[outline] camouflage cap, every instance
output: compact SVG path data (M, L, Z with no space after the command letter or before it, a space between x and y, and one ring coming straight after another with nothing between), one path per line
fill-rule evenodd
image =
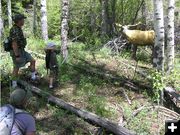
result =
M16 22L19 20L26 19L26 17L22 14L15 14L17 15L13 16L13 21Z
M30 101L28 100L32 97L32 93L30 91L21 89L20 88L17 88L11 93L10 98L10 103L17 106L25 104L28 104L26 103Z

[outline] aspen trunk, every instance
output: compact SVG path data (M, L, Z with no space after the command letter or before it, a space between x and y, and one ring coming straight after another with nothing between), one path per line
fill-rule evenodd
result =
M65 60L66 62L68 55L68 48L67 50L68 44L68 28L69 30L68 26L68 22L69 10L69 0L62 0L62 12L61 19L62 17L61 28L61 46L62 44L61 49L63 57Z
M8 23L10 29L12 25L12 15L11 4L11 0L7 0L8 10Z
M47 11L46 4L46 0L41 0L41 24L42 36L45 41L49 40L48 39L48 31L47 16Z
M154 2L154 23L155 37L155 41L153 55L153 66L158 70L164 71L164 27L163 6L163 0L156 0L152 1Z
M1 0L0 1L0 42L2 40L3 32L3 25L2 12L2 7Z
M172 71L172 70L174 66L174 14L175 4L175 0L168 0L168 10L167 23L168 27L167 25L167 60L168 72Z
M37 1L35 0L33 0L33 34L36 35L37 26L36 23L37 18L36 15L37 14L36 11Z

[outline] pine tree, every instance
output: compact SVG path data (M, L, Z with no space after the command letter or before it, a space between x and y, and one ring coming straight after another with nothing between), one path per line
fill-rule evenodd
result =
M62 10L61 19L62 17L61 26L61 46L62 44L61 49L63 57L65 60L66 61L68 56L68 52L67 48L68 44L68 24L69 8L69 0L62 0Z
M175 0L168 0L168 9L167 24L167 58L168 72L172 71L172 70L174 66L174 14L175 4Z
M7 0L8 10L8 21L9 29L12 25L12 13L11 4L11 0Z
M47 11L46 4L46 0L41 0L41 24L42 36L45 41L49 40L48 39L48 31L47 16Z
M158 70L164 71L164 26L163 9L163 0L156 0L152 1L154 2L154 23L155 37L155 41L153 55L153 66Z

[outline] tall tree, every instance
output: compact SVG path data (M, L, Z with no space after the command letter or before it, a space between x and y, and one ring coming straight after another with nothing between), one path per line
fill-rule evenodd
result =
M146 27L146 23L147 19L146 21L147 11L146 2L147 1L143 0L142 9L142 20L143 24L145 24Z
M90 24L92 32L95 32L96 22L96 17L94 9L95 8L95 4L96 4L95 0L90 0Z
M168 9L167 24L167 58L168 72L169 72L173 69L174 63L174 14L175 4L175 0L168 0Z
M36 12L37 0L33 0L33 34L36 35L37 26L36 23L37 19L36 15L37 13Z
M1 0L0 1L0 41L2 39L3 33L3 25L2 12L2 7Z
M9 29L12 25L12 13L11 4L11 0L7 0L8 12L8 19Z
M42 36L45 41L49 40L48 39L48 32L47 17L47 13L46 0L41 0L41 24Z
M61 25L61 49L64 60L66 61L68 56L68 48L67 50L68 44L68 28L69 30L68 25L69 9L69 0L62 0L62 11L61 18L62 18Z
M110 35L111 37L115 32L115 26L116 12L116 4L117 0L111 0L110 3L111 1L110 5L111 3L111 16L108 17L109 31L108 32Z
M164 71L164 26L163 9L163 0L153 0L154 6L154 22L155 38L154 50L153 53L154 51L153 60L153 66L158 70Z
M102 18L102 27L101 25L102 36L106 35L108 30L107 16L107 10L108 4L108 0L101 0L101 4L102 10L101 14Z

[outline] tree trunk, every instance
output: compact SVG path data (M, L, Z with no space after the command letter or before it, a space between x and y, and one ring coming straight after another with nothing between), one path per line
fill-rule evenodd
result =
M66 62L68 55L68 28L69 30L68 25L69 9L69 0L62 0L62 12L61 16L62 20L61 25L61 46L62 44L61 49L63 57L65 60Z
M137 7L137 9L135 13L134 17L132 21L132 24L134 24L138 16L138 14L144 2L144 0L142 0L139 5L139 7Z
M103 38L107 33L108 28L107 19L107 10L108 0L102 0L101 4L102 10L101 15L102 13L102 24L101 29Z
M146 21L146 16L148 15L147 12L146 2L147 1L143 0L142 9L142 22L146 27L147 22Z
M36 13L37 15L36 11L37 1L35 0L33 0L33 33L35 37L37 28L36 22L37 20Z
M121 22L123 26L124 24L124 0L121 0L121 7L122 8L121 11L122 9L121 13L122 11L121 15L122 13L121 18Z
M2 12L2 7L1 0L0 1L0 42L2 40L3 32L3 25Z
M12 26L12 15L11 4L11 0L7 0L8 10L8 23L10 29Z
M175 0L169 0L168 3L168 10L167 25L168 25L167 28L167 60L168 72L172 71L172 70L174 66L174 14L175 4Z
M41 0L41 24L42 36L45 41L49 40L48 39L48 31L47 16L47 11L46 4L46 0Z
M155 41L153 55L153 66L158 70L164 71L164 26L163 9L163 0L156 0L152 1L154 2L154 23L155 37Z
M95 5L96 4L95 0L91 0L90 3L91 7L90 8L90 21L91 31L94 32L95 32L96 26L96 16L94 11Z
M118 0L111 0L111 13L112 11L110 18L108 18L109 26L109 33L108 31L109 35L109 36L113 36L113 35L115 32L115 25L116 11L116 1Z
M79 109L67 103L61 99L58 98L53 96L46 92L45 92L42 90L27 83L27 82L19 80L18 82L24 89L31 90L32 92L37 94L42 97L47 99L49 103L50 102L53 103L71 112L87 121L93 124L97 125L106 129L117 135L133 135L132 131L130 131L127 129L123 127L119 126L116 124L106 119L100 117L95 114L92 113L85 110Z

